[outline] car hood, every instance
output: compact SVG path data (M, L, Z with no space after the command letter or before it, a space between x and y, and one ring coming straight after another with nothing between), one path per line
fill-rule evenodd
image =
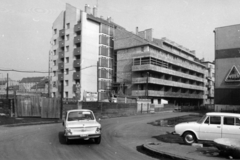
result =
M70 121L66 122L66 127L72 128L81 127L101 127L101 126L98 122L94 121L87 121L83 120L85 121Z

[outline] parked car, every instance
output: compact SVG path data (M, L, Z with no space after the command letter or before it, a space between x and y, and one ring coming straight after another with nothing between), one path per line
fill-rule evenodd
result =
M232 113L226 113L210 112L205 114L202 118L195 122L188 122L182 123L175 125L175 129L174 133L179 135L183 137L184 142L187 144L191 144L197 142L198 140L202 140L213 141L214 139L221 138L233 138L240 139L240 114Z
M100 144L101 140L101 124L97 122L96 118L95 118L94 114L91 110L83 109L78 109L76 110L70 110L66 112L63 122L63 125L65 129L64 132L65 140L66 144L68 144L70 139L71 140L78 139L82 139L87 140L92 139L94 140L96 144Z

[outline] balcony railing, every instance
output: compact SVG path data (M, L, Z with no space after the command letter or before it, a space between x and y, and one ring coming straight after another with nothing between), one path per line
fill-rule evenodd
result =
M64 69L64 63L62 62L58 64L58 68L59 70Z
M204 78L202 78L195 76L191 75L176 71L170 69L157 66L150 64L146 64L144 65L138 65L132 66L132 71L143 71L150 70L162 73L169 74L171 75L180 77L190 79L195 81L204 82Z
M80 78L80 72L74 72L73 75L73 79L75 80L79 80Z
M61 81L63 81L63 74L59 74L58 76L58 80Z
M148 79L148 83L167 86L173 87L177 87L189 89L202 90L204 90L204 87L200 86L196 86L196 85L189 84L178 82L166 80L157 78L149 77ZM147 82L147 78L145 77L141 78L132 78L132 83L135 84L146 84Z
M65 47L64 46L64 41L59 41L59 48Z
M183 98L199 99L203 99L203 95L201 94L193 94L187 93L171 92L160 91L148 90L149 91L143 90L133 90L132 92L132 96L138 96L143 97L147 96L156 97L166 97Z
M77 24L74 26L74 31L76 32L81 31L81 23Z
M65 58L64 57L64 52L62 51L60 52L59 53L59 59Z
M59 35L60 37L65 35L65 30L63 29L59 31Z
M74 43L76 44L81 42L81 36L78 36L74 37Z
M79 47L77 48L75 48L74 51L74 56L77 56L81 54L81 48Z
M80 59L78 60L74 60L74 64L73 65L75 68L80 67Z

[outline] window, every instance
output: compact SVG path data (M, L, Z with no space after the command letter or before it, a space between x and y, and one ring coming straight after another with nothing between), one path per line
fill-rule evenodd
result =
M224 117L224 125L234 125L234 117Z
M68 92L65 92L65 98L68 98Z
M221 124L221 117L217 116L211 116L209 117L208 117L204 123L207 124L213 124L217 125Z
M52 97L56 97L56 93L54 92L52 92Z
M57 29L54 29L54 34L57 34Z
M54 52L54 55L56 55L56 50L52 51Z
M70 51L69 50L69 46L66 46L66 52Z
M70 23L67 23L66 26L68 30L70 27Z
M69 35L66 35L66 39L68 42L69 38Z
M56 76L56 71L53 71L54 76Z
M66 69L66 75L70 74L69 73L69 69Z
M66 57L66 63L69 63L69 57Z
M56 81L53 81L53 87L56 87Z
M56 38L54 41L54 45L56 45Z
M56 65L56 60L53 61L54 65L55 67Z
M65 86L68 86L69 84L68 80L65 80Z

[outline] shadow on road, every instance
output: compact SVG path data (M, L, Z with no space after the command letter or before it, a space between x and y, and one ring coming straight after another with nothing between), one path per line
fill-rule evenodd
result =
M73 140L69 140L68 146L69 145L85 145L94 144L94 141L92 139L86 140L80 139L77 139ZM65 145L67 145L65 139L63 130L62 132L59 132L58 136L60 144Z
M182 139L179 135L174 135L170 133L167 132L166 134L155 136L151 137L157 139L159 141L167 143L177 143L183 145L184 143Z

